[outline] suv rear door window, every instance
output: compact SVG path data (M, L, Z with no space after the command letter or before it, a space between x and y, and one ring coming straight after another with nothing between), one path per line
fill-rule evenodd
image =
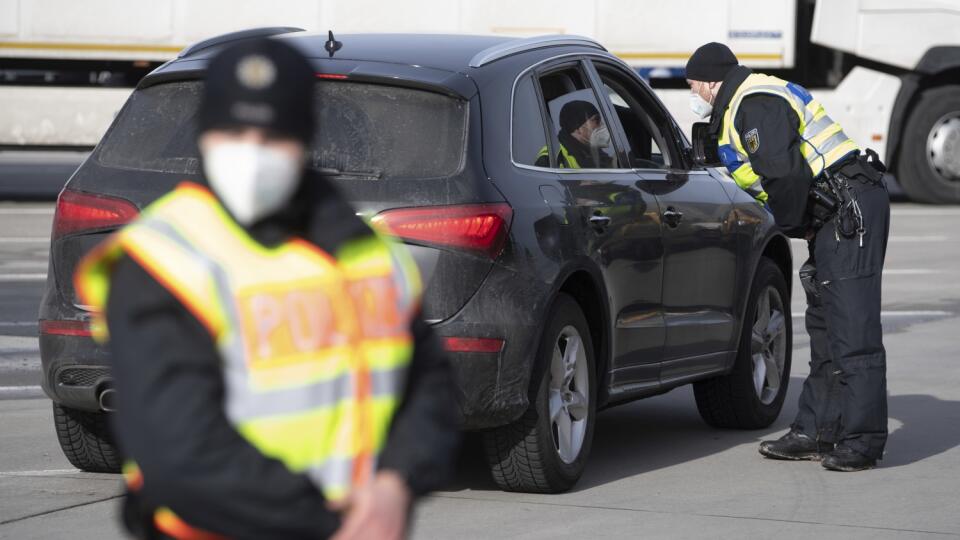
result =
M605 138L599 136L605 131L606 123L597 103L596 95L578 64L540 75L539 82L545 104L551 120L553 156L541 156L536 165L572 169L606 169L619 167L616 151L608 134Z
M313 168L360 179L415 178L438 178L456 175L464 164L467 133L468 102L432 92L391 86L343 81L320 81L316 88L318 130L311 147L309 163ZM98 155L99 162L105 166L181 174L199 174L200 166L196 138L195 117L202 91L202 81L182 81L148 87L135 92L102 142Z
M535 88L532 76L526 75L518 83L514 94L512 124L512 158L515 163L526 165L538 165L538 160L546 155L546 159L540 162L539 166L549 166L547 131L540 105L540 99Z

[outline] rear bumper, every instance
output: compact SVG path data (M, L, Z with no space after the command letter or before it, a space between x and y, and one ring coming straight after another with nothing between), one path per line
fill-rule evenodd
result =
M541 331L540 325L549 295L547 287L509 270L497 267L489 274L482 287L456 315L432 326L439 337L470 337L503 339L505 344L498 353L462 352L449 353L455 381L455 393L458 399L461 425L466 430L477 430L505 425L519 418L529 405L530 378ZM89 337L77 336L40 335L40 348L43 370L42 387L51 400L68 407L90 411L101 411L98 401L99 393L112 386L108 349Z
M528 408L530 400L530 379L536 357L543 318L549 298L548 286L502 267L496 267L488 276L481 288L455 316L433 326L440 339L447 337L470 337L503 339L505 344L499 353L449 353L454 375L463 429L476 430L505 425L519 418Z
M112 386L109 368L109 359L105 347L99 345L89 337L77 336L41 335L39 341L43 373L41 385L44 391L54 402L71 408L89 411L100 411L99 394Z

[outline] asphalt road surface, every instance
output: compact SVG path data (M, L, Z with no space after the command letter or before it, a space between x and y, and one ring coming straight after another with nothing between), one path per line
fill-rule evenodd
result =
M886 458L877 469L859 473L832 473L811 462L792 463L763 460L756 451L758 441L784 433L796 411L796 400L810 353L802 326L802 294L794 291L794 366L789 395L779 420L770 429L740 432L708 428L698 417L690 388L604 411L599 417L593 451L585 476L572 492L560 495L507 494L495 489L473 438L462 453L457 480L449 489L426 498L417 509L414 538L692 538L927 538L960 537L960 246L960 209L895 204L884 283L883 317L888 355L890 435ZM117 476L80 473L71 467L60 452L53 432L50 402L39 393L36 315L46 273L52 204L0 203L0 539L58 538L85 539L122 537L116 515L121 482ZM797 266L805 257L805 244L793 244Z

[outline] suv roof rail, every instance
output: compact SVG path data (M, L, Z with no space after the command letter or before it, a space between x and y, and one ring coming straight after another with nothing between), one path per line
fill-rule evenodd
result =
M469 66L476 68L515 54L537 49L549 47L569 46L576 45L592 47L607 51L600 43L590 38L576 35L546 35L506 41L483 50L476 54L469 62Z
M306 31L302 28L292 27L262 27L233 32L220 35L200 41L186 47L178 54L177 58L183 58L204 49L221 44L239 40L260 37L265 37L294 32L299 32Z

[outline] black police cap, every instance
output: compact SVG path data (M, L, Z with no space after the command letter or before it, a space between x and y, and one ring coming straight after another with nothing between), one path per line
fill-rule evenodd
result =
M311 139L314 129L313 85L315 76L309 61L299 51L277 39L257 38L230 45L214 56L208 65L205 86L198 114L198 128L201 133L211 129L228 129L250 127L259 127L306 142Z

